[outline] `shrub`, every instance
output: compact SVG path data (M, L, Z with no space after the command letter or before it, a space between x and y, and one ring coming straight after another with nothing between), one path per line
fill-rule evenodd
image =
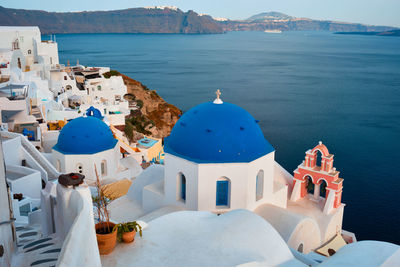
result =
M104 78L107 78L108 79L112 76L119 76L120 74L118 71L114 70L110 70L110 71L103 74Z

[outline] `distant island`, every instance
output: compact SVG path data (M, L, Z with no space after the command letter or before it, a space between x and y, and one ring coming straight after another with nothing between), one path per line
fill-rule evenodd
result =
M199 14L191 10L184 12L176 7L150 7L108 11L58 12L49 12L37 10L11 9L0 6L0 26L29 26L38 25L42 34L69 33L167 33L190 34L213 34L231 31L266 31L270 30L285 31L323 31L346 32L385 32L397 29L395 27L383 26L373 26L361 24L293 17L279 12L268 12L255 15L245 20L232 20L224 18L214 18L205 14Z
M376 31L370 32L337 32L334 34L344 34L361 35L365 35L382 36L391 36L400 37L400 30L390 30L392 31L374 32Z

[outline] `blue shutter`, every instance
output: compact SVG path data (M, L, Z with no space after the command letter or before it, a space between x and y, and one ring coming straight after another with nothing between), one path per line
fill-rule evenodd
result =
M216 201L216 205L219 206L228 206L228 200L229 194L228 196L229 186L229 181L217 181L217 188Z

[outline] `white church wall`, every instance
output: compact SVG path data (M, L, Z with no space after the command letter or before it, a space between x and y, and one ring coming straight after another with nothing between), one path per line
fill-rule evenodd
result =
M72 154L63 154L57 151L53 150L54 159L53 164L57 169L57 164L61 164L61 172L66 173L75 172L79 173L80 169L83 175L85 175L85 180L89 183L94 183L96 180L95 169L94 165L96 164L97 172L101 180L102 179L106 179L117 178L118 161L120 157L119 154L119 147L115 146L114 148L94 154L80 154L76 155ZM105 169L106 173L102 173L101 164L104 160L106 162ZM60 163L56 162L60 159ZM78 168L82 165L82 169Z
M274 199L273 191L274 187L274 157L275 151L268 154L253 161L248 164L248 172L247 203L247 209L252 210L259 205L266 203L271 203ZM256 188L257 176L260 171L263 171L264 175L263 190L263 197L256 201Z
M197 164L181 158L179 158L168 153L165 153L165 188L164 186L165 193L165 200L166 204L172 204L177 205L183 207L188 210L198 210L199 206L198 199L198 185L199 165ZM184 174L186 179L186 200L184 201L180 199L180 190L178 182L178 173Z
M199 194L199 205L198 210L207 210L217 212L223 212L234 209L247 209L247 190L248 164L244 163L225 163L223 164L199 164L199 184L198 188ZM217 181L222 178L223 179L229 179L230 183L228 191L229 198L228 202L228 206L216 206Z
M320 224L322 241L326 242L333 238L336 234L341 232L343 219L344 208L344 204L341 205L341 206L334 210L329 218L329 220L320 220Z

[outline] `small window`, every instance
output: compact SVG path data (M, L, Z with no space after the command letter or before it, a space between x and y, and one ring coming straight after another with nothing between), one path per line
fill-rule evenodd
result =
M60 160L57 160L56 165L57 171L60 172L61 172L61 164Z
M97 86L98 91L102 91L100 90L102 89L100 85Z
M67 80L67 76L64 76L64 80Z
M304 250L303 245L303 243L301 243L298 247L297 251L301 253L303 253L303 248Z
M106 160L103 160L101 163L101 172L102 176L106 176L107 174L107 167Z
M27 54L28 53L29 56L32 52L31 50L28 50Z
M78 163L77 168L78 173L82 174L83 172L83 168L82 164L79 164Z
M182 200L180 201L186 202L186 178L184 174L183 173L179 173L177 178L178 186L178 193L177 200Z
M263 198L264 184L264 171L262 170L260 170L257 175L256 178L256 201L257 201Z

